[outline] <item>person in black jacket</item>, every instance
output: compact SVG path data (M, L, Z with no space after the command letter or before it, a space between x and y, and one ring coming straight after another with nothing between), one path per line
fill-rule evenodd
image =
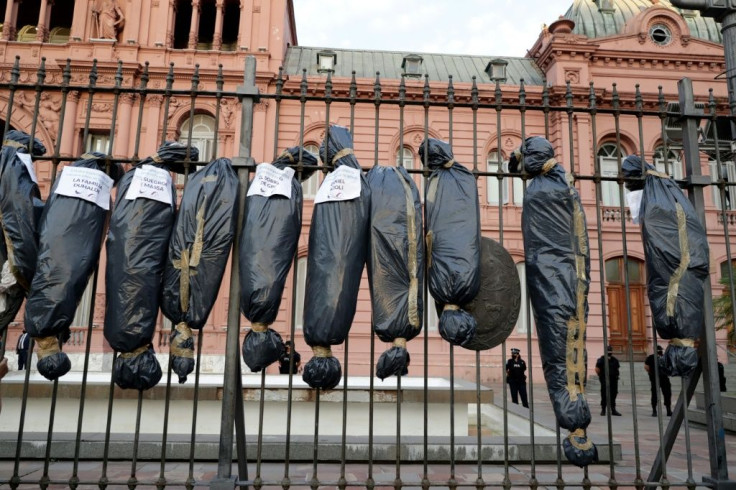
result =
M285 343L285 350L279 360L279 374L290 374L290 368L291 358L293 354L293 369L292 373L298 373L301 369L301 357L294 347L294 342L288 339Z
M645 369L649 376L651 391L652 416L657 416L657 393L655 375L655 364L659 369L659 384L663 397L663 401L667 411L668 416L672 416L671 403L671 384L665 370L662 362L663 348L658 344L656 362L654 354L650 354L645 361Z
M621 416L616 407L616 400L618 392L618 386L620 371L620 364L617 358L612 355L613 347L609 344L607 349L608 355L608 373L605 372L605 360L603 355L596 361L595 371L599 378L601 393L601 417L606 414L607 391L606 387L609 383L611 402L611 414L615 416ZM608 384L606 380L610 381Z
M522 406L528 408L528 404L526 384L526 364L520 355L520 350L517 348L511 348L511 356L506 363L507 382L509 385L513 404L518 404L518 399L520 395Z

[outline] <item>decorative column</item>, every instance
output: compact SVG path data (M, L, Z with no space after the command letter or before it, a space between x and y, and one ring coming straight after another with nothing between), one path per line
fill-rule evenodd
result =
M174 39L175 25L177 13L178 10L176 0L169 0L168 17L166 36L164 43L166 47L170 48L174 48Z
M120 95L120 104L118 116L119 117L117 126L118 130L117 136L114 144L113 155L120 158L124 158L129 156L130 133L132 109L136 95L131 93L126 93Z
M43 42L47 41L48 37L49 30L48 26L48 22L50 10L49 0L41 0L41 2L39 14L39 18L37 26L37 33L36 40L39 42Z
M188 49L196 49L197 45L198 37L199 24L200 8L200 0L192 0L192 11L190 32L189 36Z
M216 14L215 27L213 39L213 44L212 48L215 52L221 50L222 44L223 19L224 17L224 0L216 0Z
M63 128L67 130L61 137L60 151L60 155L67 157L72 156L74 142L77 140L76 129L76 124L78 105L80 98L80 91L70 91L67 96L66 105L63 123Z
M240 0L240 11L237 48L239 50L247 51L251 46L251 37L253 29L253 9L252 0Z
M142 143L139 152L140 155L147 155L154 152L158 147L160 141L159 134L159 128L161 128L161 108L163 101L163 96L158 94L150 95L146 98L146 106L144 109L144 120L143 127L138 130L142 132Z
M6 7L4 18L3 25L2 39L7 40L11 40L15 39L15 20L14 16L15 4L15 0L8 0Z

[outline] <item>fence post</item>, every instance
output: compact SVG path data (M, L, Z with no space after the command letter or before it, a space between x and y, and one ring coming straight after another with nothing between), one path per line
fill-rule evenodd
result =
M245 448L244 415L242 396L242 381L239 350L240 318L239 299L240 293L238 256L245 213L247 189L251 170L256 166L251 154L253 126L253 108L259 97L259 91L255 84L256 68L256 57L248 56L245 61L244 82L237 90L242 105L240 137L238 156L231 159L239 177L239 190L237 204L238 211L235 236L233 242L229 296L223 395L217 477L210 483L210 488L216 490L234 489L238 477L247 478L247 470ZM234 477L232 473L233 449L233 428L236 428L239 475Z
M678 399L672 418L662 441L668 455L674 443L683 420L682 413L682 405L688 406L702 372L704 385L706 424L711 471L710 477L703 477L705 481L717 489L736 488L736 482L728 481L728 473L717 364L717 357L711 285L709 278L704 284L704 322L698 351L699 357L698 366L690 376L682 379L685 384L685 399ZM698 121L705 115L695 109L692 81L688 78L683 78L678 82L679 102L683 134L683 151L685 163L688 196L702 224L706 227L703 187L711 184L711 177L701 175L700 159L698 141ZM657 456L647 481L658 481L661 476L660 456Z

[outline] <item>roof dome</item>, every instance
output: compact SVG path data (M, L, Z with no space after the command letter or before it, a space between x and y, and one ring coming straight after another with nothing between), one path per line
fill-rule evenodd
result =
M723 43L719 25L714 19L702 17L699 11L675 8L668 0L575 0L564 17L575 22L573 33L595 38L617 35L623 33L626 22L648 8L655 6L668 8L680 14L688 26L692 37L718 43Z

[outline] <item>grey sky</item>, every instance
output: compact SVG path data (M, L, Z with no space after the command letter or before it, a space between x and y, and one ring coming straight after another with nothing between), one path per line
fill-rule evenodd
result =
M302 46L385 50L415 52L523 57L538 37L543 24L548 25L566 12L574 0L317 0L294 0L298 42Z

